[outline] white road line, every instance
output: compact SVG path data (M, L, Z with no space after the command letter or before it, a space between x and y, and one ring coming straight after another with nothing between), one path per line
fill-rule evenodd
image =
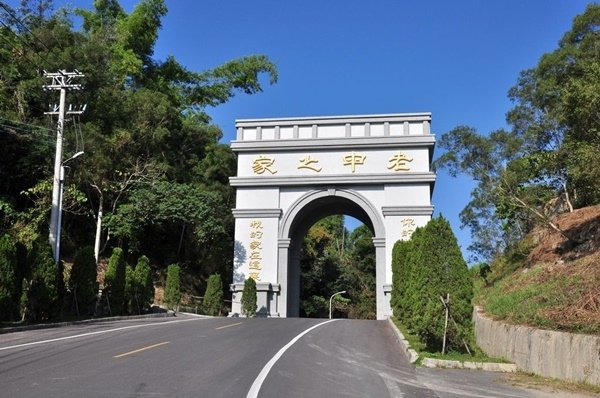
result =
M288 349L303 336L318 327L337 320L338 319L332 319L313 326L306 330L302 332L294 338L277 352L271 359L263 368L253 383L247 395L247 398L257 398L261 387L268 374L273 366Z
M0 351L36 345L46 344L48 343L79 338L96 335L119 331L130 329L154 326L161 326L169 324L176 323L200 320L202 318L196 318L192 319L187 319L157 323L146 324L126 326L117 328L98 331L63 337L26 343L10 346L4 347L0 347Z

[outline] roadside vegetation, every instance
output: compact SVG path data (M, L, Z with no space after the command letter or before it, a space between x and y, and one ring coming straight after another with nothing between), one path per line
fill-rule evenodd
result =
M472 269L475 289L475 303L494 317L508 322L550 329L593 334L600 334L600 174L600 55L600 4L589 4L584 13L575 17L571 29L564 34L554 51L542 55L537 65L520 73L515 86L508 91L514 106L506 115L508 129L500 129L483 135L470 126L458 126L441 137L439 144L444 153L434 162L435 169L447 171L451 176L464 175L471 177L476 185L471 194L471 200L460 214L462 224L469 227L472 233L471 260L478 265Z
M586 383L578 383L557 379L544 377L529 373L521 372L517 372L505 376L506 378L512 385L521 386L531 389L538 389L542 391L559 391L568 396L570 396L565 394L595 394L594 396L600 394L600 386L591 385Z
M487 313L494 317L511 323L533 326L548 329L600 335L600 252L595 249L600 243L600 205L562 215L559 220L570 233L584 225L586 232L582 235L587 243L584 248L576 246L562 253L555 253L553 246L564 240L559 234L547 231L541 236L537 230L501 257L497 258L487 272L485 265L478 265L472 269L476 294L475 303L483 307ZM532 246L532 242L537 242L536 246Z
M470 201L460 214L461 224L470 228L472 234L471 261L478 264L469 270L475 292L473 301L494 317L508 322L558 330L595 334L600 333L600 169L600 46L600 5L590 3L583 14L575 17L570 31L566 32L555 50L542 56L536 66L520 73L515 86L508 91L514 106L507 114L507 128L482 134L467 125L459 126L442 135L439 144L443 152L434 163L435 170L447 172L451 176L466 175L475 181ZM394 284L392 294L394 314L416 349L425 352L439 352L439 330L443 307L441 298L447 292L459 298L468 296L451 292L459 286L443 281L445 260L454 258L453 251L440 242L434 245L423 243L429 239L424 232L433 221L425 229L415 231L409 241L399 241L394 248ZM469 335L469 324L458 322L455 334ZM451 268L454 278L462 274L463 267ZM458 347L457 340L451 336L451 349ZM453 303L451 308L459 314L461 306Z
M397 318L392 318L393 321L409 344L411 349L415 350L418 354L416 365L420 365L423 359L426 358L449 360L464 362L468 361L473 362L483 362L506 363L508 362L501 358L489 357L472 342L470 346L471 354L460 351L450 351L442 354L440 351L430 349L423 343L419 337L405 327Z
M308 317L327 318L329 310L329 299L332 294L341 291L347 291L342 295L335 296L332 303L333 316L337 318L368 319L376 319L375 278L375 250L372 239L373 235L367 226L361 225L350 232L344 227L344 216L334 215L320 220L309 229L303 241L300 263L300 315Z
M469 352L470 348L474 347L471 317L473 288L467 265L463 258L455 236L447 220L440 216L431 220L424 226L416 229L409 240L397 242L394 247L392 259L393 282L391 303L394 315L407 333L416 336L419 340L418 346L429 352Z
M181 272L181 289L185 296L203 296L210 275L221 274L224 295L232 278L232 261L225 261L233 251L233 218L231 212L235 199L227 178L235 173L236 159L229 146L220 142L223 132L212 123L207 109L225 103L238 93L251 94L261 92L264 85L277 83L277 68L265 55L246 55L205 71L188 70L176 58L157 59L152 55L167 8L165 0L140 0L128 14L118 0L94 1L90 9L54 8L53 0L22 0L14 10L4 2L0 20L0 145L0 236L7 236L1 245L11 244L0 259L0 321L47 321L79 316L138 313L146 311L155 300L148 281L158 288L157 302L161 304L169 264L178 264ZM61 259L57 270L48 241L55 148L56 121L43 113L59 99L57 90L43 90L43 85L52 82L42 73L79 70L84 76L73 80L83 89L67 91L67 103L88 106L82 115L69 115L64 126L64 159L84 151L66 167L62 218ZM91 280L89 252L77 258L78 248L93 246L96 281ZM105 291L91 311L90 291ZM73 279L68 279L73 266Z

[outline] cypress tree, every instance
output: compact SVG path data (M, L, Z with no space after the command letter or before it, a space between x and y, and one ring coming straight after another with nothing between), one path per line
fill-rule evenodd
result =
M473 296L472 285L467 265L463 258L455 236L452 231L449 222L441 216L433 219L424 227L419 251L419 260L416 264L420 267L417 277L417 283L422 285L421 293L417 304L420 309L419 316L414 317L414 329L430 349L441 350L444 328L445 309L440 297L445 297L448 292L450 295L451 315L458 325L458 330L451 321L449 324L447 345L451 349L462 349L461 337L470 332L472 307L471 301Z
M207 282L207 286L206 291L204 295L203 305L203 309L204 313L209 315L216 316L220 314L221 307L223 298L223 290L221 278L219 274L214 274L209 277Z
M406 290L408 285L408 280L410 272L409 263L407 258L411 250L412 245L412 241L396 241L393 249L392 258L392 284L391 305L393 310L394 316L405 323L407 315L406 310L407 306L405 301L407 296Z
M135 279L134 270L130 265L126 265L125 280L124 300L125 304L125 309L128 314L139 313L139 307L137 304L136 292L136 288L137 288Z
M111 311L112 315L121 315L124 311L125 297L126 269L126 265L122 249L120 248L115 248L111 255L105 277L105 286L108 288Z
M180 274L180 269L179 265L175 264L170 264L167 269L167 276L164 294L164 301L168 309L176 310L177 307L181 299Z
M45 239L41 238L35 242L31 251L28 256L28 268L32 270L30 286L27 297L27 318L35 320L45 320L53 318L57 315L59 307L59 288L62 278L61 267L57 268L54 261L50 244Z
M405 305L404 309L406 326L412 331L415 331L416 324L422 316L422 294L427 285L428 269L427 261L423 257L422 249L423 241L424 227L416 229L411 236L410 249L406 256L406 273L407 275L406 284L402 294Z
M154 288L151 270L148 258L145 256L141 256L138 261L134 271L135 294L137 299L137 305L139 305L141 311L147 310L153 302L154 298Z
M241 299L242 313L243 314L249 317L254 316L257 310L257 294L256 283L254 279L249 278L245 281Z
M12 239L7 235L0 238L0 321L10 320L14 319L18 311L18 295L20 282L17 277L17 260L16 249L12 242Z
M73 258L73 264L70 276L69 283L70 288L75 292L75 297L77 304L80 313L86 314L93 313L93 307L96 301L98 292L97 273L97 268L94 253L94 248L89 246L78 249Z

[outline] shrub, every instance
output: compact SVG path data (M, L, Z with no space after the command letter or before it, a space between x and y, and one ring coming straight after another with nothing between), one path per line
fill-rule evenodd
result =
M28 268L31 269L31 279L26 297L26 318L34 320L46 320L54 318L58 314L59 306L59 286L63 284L62 277L61 267L56 267L50 244L44 240L39 240L33 243L33 247L28 257Z
M125 287L124 294L125 308L128 314L139 313L139 307L136 302L136 296L135 298L136 290L136 284L135 280L134 271L130 265L126 265L125 280Z
M223 290L221 278L219 274L214 274L209 277L207 282L207 286L206 291L204 295L203 306L203 310L205 314L215 316L219 315L220 313L223 297Z
M407 256L411 253L412 241L397 241L393 247L392 258L392 278L393 286L391 294L391 305L395 317L405 322L407 317L407 309L406 302L408 281L411 273L410 263Z
M148 258L145 256L141 256L138 261L134 271L135 293L136 305L139 306L140 311L143 311L149 308L153 302L154 298L154 287L151 270Z
M123 252L121 248L115 248L111 255L105 277L105 286L109 292L109 299L112 315L119 315L124 312L125 302L126 267L126 265Z
M164 295L164 303L166 304L167 308L175 310L178 306L181 299L180 274L180 269L179 265L175 264L170 264L167 269L167 275L165 288Z
M249 317L254 316L257 310L257 294L256 283L254 279L250 278L245 281L241 299L242 313L243 314Z
M18 302L20 286L20 282L18 279L17 260L16 249L12 242L12 239L7 235L0 238L0 321L9 320L14 319L18 311Z
M72 269L70 274L69 285L74 295L77 305L78 311L86 314L93 313L93 307L96 301L98 292L97 271L94 250L90 245L77 250L74 256Z

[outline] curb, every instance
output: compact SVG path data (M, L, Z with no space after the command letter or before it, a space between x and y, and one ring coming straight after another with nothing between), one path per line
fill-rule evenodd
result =
M423 367L432 368L443 368L460 369L481 370L493 372L499 372L512 373L517 372L517 367L515 364L505 363L479 362L464 361L446 360L430 358L423 358L421 363Z
M387 319L393 330L396 335L398 341L404 353L409 360L410 363L413 364L418 360L418 354L415 350L410 348L410 345L401 332L389 316Z
M481 370L493 372L501 372L512 373L517 372L517 367L515 364L507 363L481 362L462 361L427 358L423 358L420 364L424 367L431 368L467 369L472 370ZM392 328L402 349L402 350L409 359L410 363L413 364L418 360L419 356L415 350L410 348L410 345L401 332L397 327L390 317L387 317L388 321Z
M129 320L153 318L172 317L176 316L175 312L169 311L168 312L133 316L120 316L100 318L91 319L76 321L42 324L36 324L20 326L0 328L0 334L4 334L22 331L56 328L60 327L84 324L89 324L114 321L123 320Z
M193 317L202 318L215 318L215 316L205 315L201 314L197 314L188 312L184 312L180 311L176 314L180 314Z

